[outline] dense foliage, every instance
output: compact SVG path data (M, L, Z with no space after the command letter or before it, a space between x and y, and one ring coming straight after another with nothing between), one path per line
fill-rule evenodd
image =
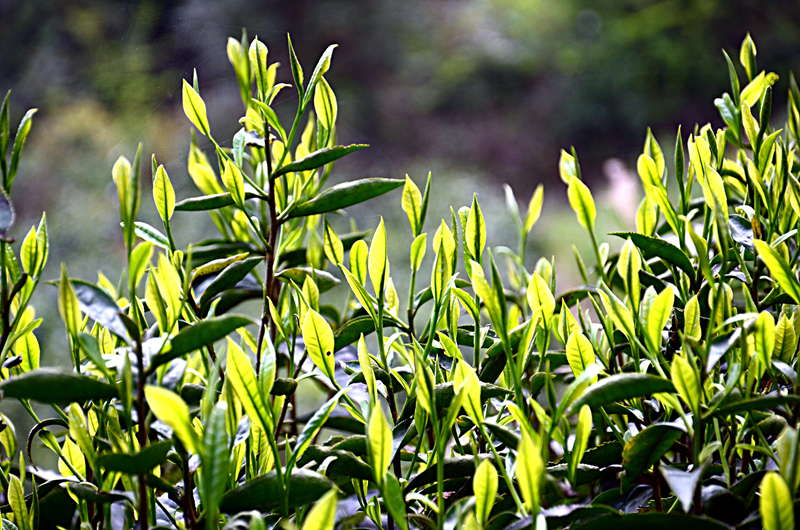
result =
M265 44L245 38L227 43L246 113L229 149L213 136L196 79L183 83L183 111L210 144L211 158L193 139L187 167L202 195L177 202L167 171L152 157L153 196L163 228L138 221L142 147L131 162L121 156L112 169L129 263L117 286L102 276L96 284L70 277L62 266L57 301L69 340L73 370L40 369L35 313L29 302L48 257L47 227L44 218L14 250L10 193L34 111L26 114L12 143L7 97L0 112L0 167L4 193L0 202L0 301L3 399L17 399L37 423L27 437L28 466L7 418L1 431L4 528L305 528L640 528L795 527L795 500L800 482L797 429L800 400L797 389L800 283L796 275L800 189L797 177L800 92L790 76L787 129L769 127L775 74L756 71L756 46L748 36L739 55L746 83L728 58L732 89L715 102L728 128L695 127L685 145L679 130L673 171L649 131L637 167L646 194L633 231L610 234L625 242L616 256L597 241L596 208L574 152L562 153L560 170L570 204L594 245L593 269L575 254L584 287L557 294L555 265L542 257L530 271L521 256L542 209L543 191L537 188L523 217L509 188L508 203L518 231L519 249L486 248L486 223L477 198L439 223L430 240L424 231L432 177L422 191L411 179L362 179L325 187L334 161L366 146L336 144L337 100L325 77L335 46L326 49L310 76L305 74L289 41L289 62L299 105L288 132L271 107L277 92L292 88L278 83ZM403 303L390 276L387 231L382 219L373 232L336 233L326 215L402 187L401 203L414 237L409 254L412 287ZM177 245L171 222L206 211L220 232L216 239ZM329 399L309 416L297 414L301 387L320 387ZM33 443L58 454L57 471L40 469L30 458ZM231 312L246 300L259 300L262 311L257 321ZM429 243L434 257L429 284L419 274ZM55 416L41 421L30 401L49 404ZM348 294L340 307L329 292L342 282ZM495 257L506 261L502 276Z

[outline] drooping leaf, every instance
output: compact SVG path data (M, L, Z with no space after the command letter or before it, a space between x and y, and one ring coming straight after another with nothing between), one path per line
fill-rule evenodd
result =
M60 404L77 402L81 403L91 400L106 400L115 398L119 395L116 387L93 378L62 370L46 368L41 369L6 379L0 383L0 390L5 398L37 401L43 403L55 403Z
M670 466L665 465L660 467L660 471L672 490L678 498L685 513L689 513L693 500L696 488L705 468L701 466L690 472Z
M119 337L126 341L130 341L129 335L120 315L121 309L110 295L105 291L97 286L81 280L70 280L72 288L77 298L80 310L101 325Z
M108 471L116 471L132 475L139 475L149 473L157 466L165 461L169 452L172 448L172 441L163 441L149 445L142 450L134 454L120 453L109 453L103 454L97 457L97 464L104 469Z
M264 258L260 256L254 256L234 263L225 268L215 279L210 282L203 292L198 302L201 307L211 302L212 299L224 291L232 288L246 277Z
M658 257L682 270L688 275L690 279L694 279L695 275L695 271L689 258L680 248L665 240L657 237L653 237L633 232L612 232L609 234L625 239L631 239L636 246L643 251Z

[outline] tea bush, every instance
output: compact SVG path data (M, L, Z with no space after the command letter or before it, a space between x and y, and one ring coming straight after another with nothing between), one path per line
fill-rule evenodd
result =
M523 217L510 190L508 203L518 232L519 249L487 248L486 223L477 198L438 224L430 239L425 231L431 176L422 191L411 179L363 179L325 187L334 161L366 146L336 144L337 100L325 77L335 46L326 49L307 81L289 40L289 61L299 106L288 132L271 106L277 93L291 86L275 83L277 63L269 63L266 45L244 38L227 43L246 114L228 148L213 136L197 80L183 83L183 109L196 130L209 141L211 158L192 137L187 168L202 195L178 201L166 170L152 157L153 196L163 227L138 222L142 150L113 164L128 270L117 286L103 278L96 284L69 277L65 266L58 281L58 306L69 340L72 370L41 369L35 329L41 324L29 303L49 254L45 217L14 250L11 190L34 110L25 115L12 143L7 96L0 113L0 166L4 193L0 202L0 290L2 397L18 401L37 423L27 437L27 465L8 417L2 431L3 528L187 528L196 529L469 528L681 528L686 530L740 527L794 529L800 460L796 427L800 408L797 375L800 287L796 272L800 211L797 142L800 125L800 91L790 75L787 129L769 127L776 74L757 71L755 43L745 38L740 54L746 85L726 54L732 87L715 102L727 128L695 127L685 144L679 129L673 168L649 130L637 166L645 194L632 231L609 234L624 243L617 255L598 242L595 204L574 152L562 152L559 168L570 203L595 248L591 266L574 253L585 286L557 294L555 265L542 257L530 270L524 260L527 238L540 216L544 190L537 188ZM382 220L372 232L337 233L325 216L399 188L412 235L409 295L402 301L390 274L387 231ZM171 223L209 213L220 234L213 239L189 243L174 241ZM311 415L297 415L298 385L303 380L327 393L329 399ZM34 442L58 455L58 471L39 469L30 456ZM257 320L231 312L246 300L258 300L263 311ZM434 259L429 284L418 275L430 243ZM327 292L343 282L348 294L342 306ZM54 417L40 420L31 401L50 405ZM502 276L496 257L508 266Z

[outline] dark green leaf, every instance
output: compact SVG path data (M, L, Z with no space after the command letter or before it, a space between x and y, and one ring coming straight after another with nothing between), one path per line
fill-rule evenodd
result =
M5 398L28 399L44 403L67 403L109 399L116 398L118 394L117 389L113 386L93 378L62 370L44 368L4 380L0 384L0 391Z
M203 211L214 210L233 205L234 201L230 193L228 192L219 194L188 198L178 202L175 206L175 211ZM262 198L261 196L253 193L247 192L245 195L245 200L249 200L255 198Z
M772 408L793 403L800 403L800 396L793 394L787 395L775 395L761 396L749 399L734 402L730 404L721 406L708 415L709 417L722 416L726 416L732 413L737 413L751 411L766 411Z
M735 242L742 246L751 252L755 252L755 248L753 242L753 231L751 223L746 219L739 215L733 214L729 216L729 225L731 236Z
M3 187L6 192L10 192L11 187L15 178L17 172L20 156L30 130L32 123L32 117L38 110L34 108L27 111L20 122L12 149L12 153L9 168L6 177L7 179ZM5 151L1 154L5 157Z
M170 340L169 346L152 358L147 373L152 373L156 368L174 359L202 348L224 338L235 330L254 323L250 318L239 315L227 315L203 320L191 326L185 327Z
M12 203L4 191L0 190L0 236L5 236L8 231L14 223L15 213Z
M204 512L210 517L217 517L220 501L227 487L228 479L228 471L230 459L228 452L229 438L226 428L227 405L223 402L219 402L213 409L204 427L202 463L202 473L200 477L204 486L201 490Z
M569 414L576 412L585 404L594 409L612 403L622 400L647 396L655 393L666 392L675 392L675 388L671 381L663 378L645 374L614 374L590 386L582 396L575 401L570 408Z
M606 515L585 522L570 526L570 530L639 530L643 529L652 530L730 530L728 526L710 519L690 516L682 514L666 513L635 513L622 515Z
M689 258L681 249L661 238L647 236L633 232L613 232L610 234L625 239L630 238L639 249L645 252L656 256L674 265L685 272L693 280L695 276L695 271Z
M223 497L219 509L224 513L232 514L247 510L256 510L267 512L279 507L284 494L277 479L275 471L272 471L226 493ZM284 480L288 480L289 491L288 504L289 509L312 504L334 486L332 482L320 474L302 469L295 469L289 477L284 476Z
M129 343L130 339L126 328L120 317L120 308L111 296L105 291L93 284L80 280L69 280L78 299L80 309L87 315L99 324Z
M626 471L622 479L623 490L627 488L636 478L655 464L657 460L667 452L684 432L674 424L658 423L650 426L641 431L627 442L622 453L622 464Z
M143 450L135 454L113 453L109 453L103 454L97 457L97 464L106 470L111 471L116 471L132 475L139 475L149 473L157 466L165 461L169 452L172 447L172 441L164 441L149 445Z
M292 218L330 212L364 202L393 190L403 185L405 181L397 179L375 178L369 178L339 184L325 190L315 198L299 205L291 211L288 217Z
M384 501L387 506L387 508L395 523L401 530L407 530L408 526L406 506L401 485L396 477L392 473L387 473L384 486Z
M328 272L308 267L300 267L296 268L285 269L279 273L276 277L288 283L288 279L294 281L297 285L301 285L307 276L311 276L315 281L320 293L326 292L340 283L340 280Z
M210 303L213 298L228 289L232 288L247 276L264 258L256 255L234 263L225 268L215 279L211 281L202 294L199 301L201 308Z
M336 330L334 334L335 343L334 352L338 351L347 346L356 342L362 333L366 336L375 331L374 321L368 316L363 316L352 319L348 321ZM385 314L383 319L384 327L401 326L400 322L390 315Z
M664 465L660 467L660 471L674 493L681 503L684 512L688 513L691 506L696 488L705 468L701 466L697 469L691 472L670 466Z
M326 476L333 478L338 478L342 477L374 481L372 472L369 466L350 451L329 448L317 445L310 445L302 456L297 462L297 467L304 467L310 462L315 461L319 465L326 459L332 457L336 457L336 459L328 465Z
M343 146L327 147L314 152L300 159L285 165L277 169L273 173L273 178L291 172L296 172L316 169L358 150L369 146L364 144L354 144L347 146ZM404 181L400 181L401 186Z

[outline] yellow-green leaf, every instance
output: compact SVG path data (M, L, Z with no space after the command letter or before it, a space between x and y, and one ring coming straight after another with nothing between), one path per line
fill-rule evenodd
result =
M684 317L685 321L684 330L684 336L692 338L699 341L701 337L700 314L699 302L696 296L693 296L687 303L684 310Z
M590 341L579 332L574 330L568 338L566 346L566 355L569 365L577 379L586 369L590 365L596 363L595 354ZM597 381L596 375L591 382L594 383Z
M210 136L210 130L207 116L206 105L201 97L188 82L184 78L183 83L183 110L189 120L206 136Z
M577 178L577 167L575 158L564 150L562 148L559 163L559 173L562 180L565 184L569 185L574 178Z
M475 512L478 520L483 528L486 524L497 496L498 486L498 473L491 461L487 459L482 460L476 471L473 481L473 490L476 502Z
M175 192L167 173L163 165L159 165L154 176L153 187L153 194L155 203L160 216L165 223L172 217L175 207Z
M629 298L633 303L634 311L638 310L638 304L640 297L640 286L639 273L641 269L641 257L631 238L627 239L620 252L617 268L620 276L622 278L627 290Z
M775 331L775 340L773 352L773 356L783 362L791 364L792 360L797 344L797 339L793 324L785 315L781 315L777 324Z
M336 513L338 502L338 498L336 489L331 489L316 502L309 511L303 523L302 530L333 530L336 520Z
M534 326L540 321L543 325L548 326L554 312L555 306L555 300L548 284L538 272L534 272L527 288L527 299L532 311L532 321Z
M367 386L369 394L373 404L378 403L378 396L375 376L372 367L370 359L363 333L362 332L359 339L357 349L359 364Z
M671 379L680 396L694 414L699 414L702 390L697 372L687 359L682 356L676 354L673 359L671 371Z
M226 370L227 379L231 384L251 422L257 423L264 432L270 432L274 430L273 421L269 411L269 407L264 397L259 390L259 387L251 361L238 344L228 337L227 342L228 347L227 351Z
M794 509L794 500L785 481L777 472L771 471L764 476L761 484L759 506L764 530L795 530Z
M486 242L486 226L481 209L477 200L477 194L473 194L473 201L467 218L465 238L467 249L472 259L479 262Z
M518 454L516 468L516 474L521 494L524 500L524 505L527 511L534 514L538 513L540 505L540 496L542 480L544 476L545 469L545 465L541 455L541 451L528 433L527 430L523 429L521 439L518 446Z
M315 89L314 102L315 111L320 122L330 131L333 127L336 121L338 113L338 105L336 97L330 86L323 76L321 77Z
M588 446L588 443L592 428L592 419L591 410L588 405L583 405L580 410L579 417L576 428L573 447L570 453L569 470L570 480L574 483L577 470L579 465Z
M766 366L771 365L773 351L775 346L775 333L776 327L774 317L767 311L762 311L756 320L754 334L755 350Z
M594 200L588 187L580 180L580 179L574 178L569 182L568 197L571 206L576 213L579 221L584 228L589 232L593 232L596 215L596 210Z
M544 192L543 185L539 184L537 187L529 202L524 227L526 233L530 231L539 219L542 209Z
M197 454L199 450L199 443L197 435L192 425L189 409L184 400L177 394L165 388L147 385L145 389L146 400L156 418L170 427L175 435L188 450Z
M402 200L401 207L408 217L411 227L413 235L419 235L421 228L420 224L422 195L417 185L406 175L405 183L402 196Z
M366 285L367 278L368 258L368 248L366 242L362 240L358 240L350 249L349 264L350 262L350 270L353 275L362 285Z
M649 338L654 349L660 349L662 337L662 331L670 319L674 303L674 291L668 287L655 297L643 319L646 324Z
M58 307L62 319L70 336L75 337L80 330L81 322L81 315L78 300L67 275L66 268L62 263L61 276L59 284Z
M245 195L243 174L236 164L229 160L226 160L223 172L223 182L226 188L230 193L234 201L240 208L244 208Z
M412 243L411 247L410 256L411 265L412 271L418 271L426 252L427 233L423 233L416 237Z
M302 325L302 335L311 360L326 376L333 380L334 376L335 363L333 354L334 350L334 337L330 326L325 319L318 313L312 309L308 311Z
M374 290L375 296L382 299L382 291L386 284L386 280L389 274L388 251L386 232L382 216L380 222L373 236L372 242L369 249L368 262L369 274Z
M792 270L782 257L764 241L756 239L753 242L759 255L760 255L766 264L773 278L777 280L780 286L787 294L793 298L796 303L800 304L800 284L794 275Z
M376 403L373 407L370 416L367 429L370 466L372 470L377 484L381 485L391 460L392 446L392 432L382 410L380 403Z

